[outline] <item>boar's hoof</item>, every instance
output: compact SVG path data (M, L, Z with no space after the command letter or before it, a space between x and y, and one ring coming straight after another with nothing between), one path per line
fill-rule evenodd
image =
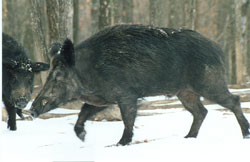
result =
M248 135L246 136L242 137L245 139L250 139L250 135Z
M246 135L245 134L243 138L246 139L250 139L250 133Z
M187 135L183 138L196 138L198 136L192 135Z
M15 131L17 129L16 125L10 124L8 124L7 128L11 130L11 131Z
M124 146L129 144L132 140L132 138L122 138L117 145L117 146L121 145Z
M85 140L86 131L85 131L83 127L75 127L74 129L77 136L77 137L83 141Z

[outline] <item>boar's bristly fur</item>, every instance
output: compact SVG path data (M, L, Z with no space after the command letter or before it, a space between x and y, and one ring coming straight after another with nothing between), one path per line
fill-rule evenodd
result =
M30 111L35 117L51 110L69 101L77 99L82 99L85 103L82 108L74 128L76 134L81 140L85 139L84 123L89 117L113 104L118 104L120 109L125 128L119 144L125 145L131 142L133 134L133 128L136 116L137 108L137 99L142 97L160 95L177 96L184 106L193 116L193 122L190 130L186 137L196 137L207 112L200 100L201 96L225 107L231 110L235 115L239 123L244 138L249 138L249 123L241 111L239 97L231 94L228 89L226 79L223 60L224 54L217 44L194 31L183 29L180 30L139 25L118 25L116 26L107 28L99 32L75 47L74 50L71 41L67 39L57 52L53 51L57 55L53 55L52 69L43 88L33 103Z
M49 68L49 64L38 62L32 62L28 57L24 49L15 39L8 35L3 33L2 35L3 37L2 48L3 46L2 57L3 66L2 83L3 90L2 95L3 99L8 115L8 128L11 130L16 130L16 112L21 118L25 118L22 113L22 109L26 107L27 104L31 98L31 95L33 88L34 73L37 73L41 71L48 70Z

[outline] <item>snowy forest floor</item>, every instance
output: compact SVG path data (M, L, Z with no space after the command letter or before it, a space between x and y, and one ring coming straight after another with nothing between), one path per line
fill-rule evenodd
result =
M250 140L242 139L240 128L233 114L225 108L205 100L203 103L208 110L208 114L204 122L196 139L187 139L183 138L189 131L192 121L192 115L183 108L179 101L175 98L167 99L164 96L148 97L140 102L140 107L134 128L134 135L132 143L127 146L113 146L120 140L124 127L122 121L86 121L86 129L87 133L85 142L81 142L75 135L73 130L79 110L59 108L46 113L51 115L47 118L39 118L32 121L28 120L18 120L17 125L18 131L8 131L6 122L1 121L0 126L0 162L7 162L12 161L19 162L41 162L48 162L59 161L63 162L78 161L117 161L139 161L152 161L156 162L161 161L179 162L186 161L198 162L237 161L244 162L250 159L249 151L250 145ZM250 121L250 89L231 89L232 93L237 94L241 96L241 106L248 120ZM26 107L29 109L31 103Z

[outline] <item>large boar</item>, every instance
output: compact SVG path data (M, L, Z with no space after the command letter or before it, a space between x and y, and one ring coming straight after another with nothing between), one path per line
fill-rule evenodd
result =
M190 131L186 137L196 137L200 127L207 113L207 111L200 101L201 96L225 107L231 110L235 115L240 125L244 137L249 139L249 124L242 112L240 105L240 97L231 94L228 90L223 62L223 53L217 45L196 32L191 30L178 30L138 25L120 25L107 28L91 37L74 48L72 42L67 39L61 47L57 44L53 49L51 53L53 56L52 69L43 88L40 93L32 104L31 113L34 117L53 109L69 101L77 99L82 99L85 103L82 108L74 129L77 136L83 141L85 136L84 124L87 119L98 112L113 104L118 104L125 127L122 137L119 142L122 146L131 142L133 134L133 128L136 116L137 108L137 99L146 96L165 95L172 96L177 95L180 100L186 109L193 115L194 119Z
M25 51L21 45L9 35L2 33L3 38L2 47L3 48L2 55L3 65L2 84L3 90L2 95L3 99L8 115L8 128L11 130L16 130L16 112L23 119L22 109L26 107L27 104L31 98L31 94L33 89L33 84L34 74L49 69L49 65L44 63L37 62L33 63L27 56Z

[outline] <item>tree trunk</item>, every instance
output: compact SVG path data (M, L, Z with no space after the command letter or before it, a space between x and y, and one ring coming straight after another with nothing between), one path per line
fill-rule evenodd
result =
M236 47L235 41L236 37L235 36L236 31L235 14L235 5L234 8L230 8L229 10L230 20L231 20L229 24L229 31L227 32L227 36L229 51L229 76L230 76L229 80L231 84L236 84L236 53L235 49L236 51L235 45ZM232 0L231 3L234 3L234 0Z
M59 6L58 1L54 0L46 0L47 12L48 19L49 37L49 44L51 44L55 42L58 42L59 38L59 21L58 23L59 19Z
M197 29L198 21L198 0L191 0L190 3L190 21L191 25L190 23L190 28L193 30Z
M122 23L122 16L123 4L122 6L123 1L118 0L114 0L113 2L114 8L114 24L118 24Z
M47 56L48 50L47 48L45 35L46 35L45 27L43 25L45 20L44 16L45 14L43 9L44 7L42 3L42 1L38 0L30 0L31 4L31 10L32 16L31 16L33 28L34 32L36 33L39 46L41 49L42 53L42 58L45 62L49 63L49 57Z
M246 15L247 13L247 27L246 31L247 35L247 57L246 55L247 59L247 73L250 80L250 0L248 0L248 2L247 6L248 4L247 8L246 12L247 11Z
M30 0L31 8L31 22L35 37L36 37L35 46L37 50L36 55L36 59L43 62L50 63L50 60L48 55L48 49L46 43L46 33L44 25L45 24L45 19L44 15L45 15L44 9L44 5L43 1L37 0ZM41 75L42 84L44 84L46 80L47 76L47 72L42 72Z
M99 31L99 12L100 12L99 8L100 4L99 0L92 0L91 3L91 33L93 34Z
M159 22L160 11L159 11L161 3L160 4L161 0L150 0L149 3L150 1L149 8L149 21L151 22L148 22L152 25L158 26L160 25Z
M243 3L241 8L242 22L242 36L241 36L243 40L242 43L243 41L241 48L243 53L244 67L244 78L246 81L250 81L250 59L249 55L250 51L249 49L250 29L250 11L250 0L242 1L245 3Z
M13 0L9 0L7 1L3 1L2 6L3 4L3 12L2 23L3 31L8 34L9 34L14 38L21 44L25 47L25 49L29 51L25 45L26 45L24 40L25 36L26 26L31 24L30 23L29 18L30 20L30 15L26 6L29 6L29 1L25 1L21 3L15 3L17 2ZM18 14L21 13L23 14Z
M224 60L226 72L227 74L227 78L229 82L229 49L230 47L228 43L229 41L229 39L227 39L227 32L230 27L229 28L230 22L231 20L229 14L230 16L230 9L231 11L230 3L223 1L218 1L217 11L217 15L215 18L216 20L214 21L217 27L217 32L218 30L216 37L216 42L218 42L225 54L225 60ZM228 33L230 33L229 31ZM228 16L225 16L226 15Z
M59 39L63 41L67 38L73 40L73 27L72 29L73 23L73 4L72 0L58 0L59 2L59 26L60 32L59 32L60 37Z
M79 33L78 35L79 29L79 0L73 0L73 13L74 11L73 16L73 36L74 44L77 44L78 42L78 37Z
M16 37L15 28L14 30L15 24L14 26L15 22L15 16L12 14L10 14L14 12L13 5L13 0L8 0L7 2L6 0L7 15L7 21L8 19L7 24L7 28L6 28L13 37L16 38Z
M72 9L73 9L72 2L71 0L46 0L46 4L44 1L38 0L30 0L31 6L31 12L32 26L37 39L37 41L35 41L35 46L39 49L40 49L37 53L37 58L38 60L43 62L50 63L50 59L48 54L49 52L49 47L50 47L52 43L59 42L63 42L67 37L71 39L72 39L73 14ZM41 73L42 83L45 83L47 77L47 73L45 72ZM48 35L48 38L46 38L46 35ZM45 13L45 8L47 9ZM47 29L47 25L48 23L48 27ZM48 31L45 30L48 29Z
M72 39L72 29L73 18L72 16L73 12L70 14L72 10L72 1L70 0L46 0L47 12L48 19L49 35L49 45L50 45L56 42L63 42L67 37Z
M122 22L125 23L133 23L133 0L123 0L122 3L123 7L122 18Z
M188 23L187 22L187 16L188 18L186 11L189 5L188 4L188 0L183 0L182 9L182 21L181 25L182 27L186 27Z
M98 24L99 30L100 30L110 25L111 21L111 17L110 4L110 0L100 0L100 5L99 12L100 10L99 17L99 26Z
M176 0L169 0L168 10L169 8L168 17L168 27L173 28L174 28L176 23L175 20L175 19L177 15L175 14L176 8Z
M236 60L236 83L238 84L242 84L243 80L243 64L244 66L243 59L243 54L241 46L242 27L242 22L241 11L242 1L240 0L235 0L235 15L236 25L235 42Z

